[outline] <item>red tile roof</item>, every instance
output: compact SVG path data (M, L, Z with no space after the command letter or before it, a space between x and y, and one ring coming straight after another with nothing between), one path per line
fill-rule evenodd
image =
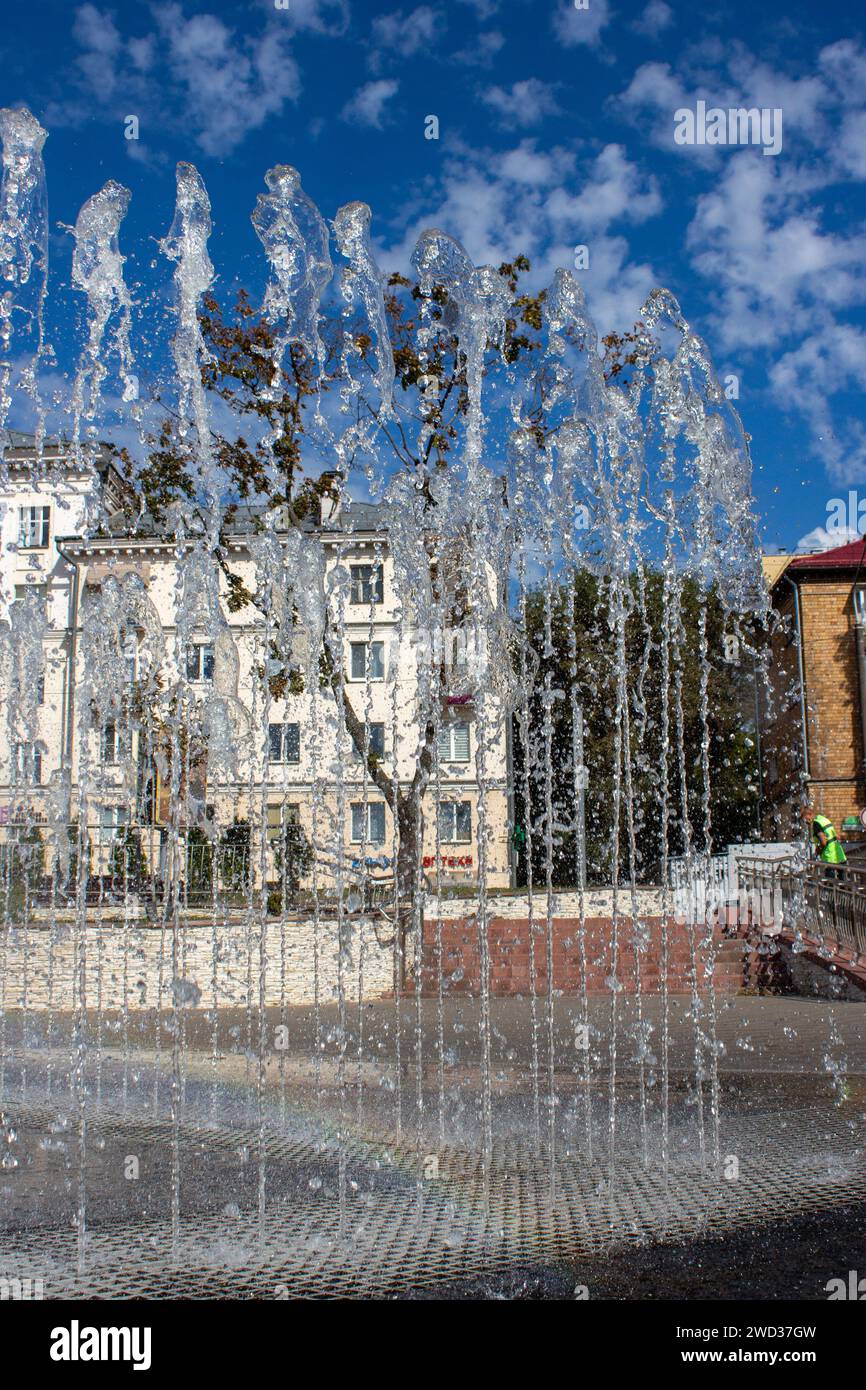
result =
M866 579L866 537L819 553L801 555L790 562L786 572L800 571L810 569L856 569L861 565Z

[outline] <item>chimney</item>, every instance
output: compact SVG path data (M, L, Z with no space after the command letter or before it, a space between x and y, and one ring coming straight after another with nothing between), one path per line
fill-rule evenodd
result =
M335 524L339 518L340 510L340 486L342 482L342 474L337 470L329 470L321 474L319 478L320 498L320 520L323 525Z

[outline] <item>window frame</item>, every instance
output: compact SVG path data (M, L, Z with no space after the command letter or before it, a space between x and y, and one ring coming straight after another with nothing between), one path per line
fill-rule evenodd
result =
M189 684L212 684L214 677L214 644L210 642L196 642L188 643L186 648L185 667L186 679ZM192 653L196 653L196 664L197 674L190 675ZM203 654L209 652L210 675L204 673L207 657Z
M116 765L120 760L117 754L122 746L122 737L118 730L116 720L109 720L99 729L100 757L101 762L108 765ZM110 749L111 756L108 756L109 736L111 745Z
M381 606L384 602L384 570L382 562L362 562L350 563L350 603L355 606ZM362 571L368 571L367 577L363 578Z
M300 734L300 723L296 721L271 721L268 725L268 762L273 765L298 765L301 761ZM295 731L294 737L297 755L293 757L287 755L289 740L288 732L291 728ZM274 730L279 730L279 757L274 757Z
M18 510L18 549L27 551L46 550L50 549L51 523L51 504L20 504ZM40 541L26 539L28 535L37 533L38 527L38 533L45 538ZM25 527L25 513L29 513L28 526ZM37 520L37 512L42 514Z
M385 802L381 800L350 802L350 843L362 845L385 845L387 837L387 827L385 815ZM371 813L377 813L377 820L381 814L381 837L377 838L372 835ZM356 812L364 816L366 834L357 837L355 824Z
M30 742L19 742L14 745L11 769L11 785L18 787L42 786L43 759L45 750L37 740Z
M468 801L449 801L438 802L438 823L439 841L443 844L472 844L472 803ZM460 812L465 809L468 820L468 833L464 835L458 835L458 823ZM450 822L449 833L443 833L443 811Z
M374 682L385 681L385 644L383 639L350 640L350 680L358 683L367 681ZM355 675L355 649L363 649L363 672L359 675ZM380 648L378 667L382 674L374 674L374 662L372 648ZM367 648L371 649L369 663L368 662ZM368 664L370 668L368 673Z
M375 757L381 761L385 756L385 725L383 721L368 721L365 725L367 748L367 755ZM377 749L373 745L372 733L377 730L381 730L381 748ZM362 756L353 742L353 757L358 762L363 761Z
M466 720L457 720L442 724L440 728L437 740L437 749L439 761L451 764L468 765L471 761L471 741L470 722ZM454 750L455 746L454 734L458 728L465 730L466 744L466 756L458 756ZM441 743L444 735L448 740L448 749L447 754L443 754Z
M117 843L121 835L130 824L129 811L126 806L115 804L108 805L103 803L99 808L99 823L98 827L99 843L101 848L111 847ZM108 812L112 818L107 819Z

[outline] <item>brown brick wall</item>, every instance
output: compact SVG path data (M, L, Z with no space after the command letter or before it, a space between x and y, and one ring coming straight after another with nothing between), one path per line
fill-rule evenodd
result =
M709 988L708 966L717 992L736 993L743 984L743 943L716 939L711 952L698 946L703 931L670 921L667 928L668 963L667 978L670 992L690 993L693 978L692 949L696 951L699 990ZM493 919L489 924L490 989L494 995L526 995L531 994L530 927L527 919ZM479 995L481 978L478 927L473 920L443 922L441 973L445 994ZM557 918L553 927L553 987L564 994L580 994L583 984L578 920ZM586 984L589 993L610 993L607 981L612 971L612 930L609 918L593 918L585 922ZM662 988L662 919L654 918L645 923L649 930L648 946L639 954L641 990L651 994ZM437 994L440 975L436 922L424 922L422 994ZM636 956L628 923L620 923L617 977L626 992L637 990ZM533 922L536 994L546 993L548 986L545 923Z
M851 596L852 575L841 577L804 574L799 578L811 796L818 810L831 818L840 834L843 818L857 814L866 803L866 787L862 773L862 744L859 719L859 687ZM798 799L798 775L802 762L802 748L796 642L777 635L771 644L771 682L779 708L764 726L762 746L765 767L766 831L786 837L795 830L790 817L791 806ZM794 596L780 593L777 603L779 611L792 617ZM775 758L780 777L775 785L767 780L767 759Z

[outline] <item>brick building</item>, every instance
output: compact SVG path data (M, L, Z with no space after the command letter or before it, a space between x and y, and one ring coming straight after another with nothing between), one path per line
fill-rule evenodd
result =
M819 811L830 817L843 839L857 836L843 821L858 816L866 801L864 730L866 715L866 540L859 540L821 553L767 557L765 568L773 605L783 621L770 639L769 689L762 693L761 712L764 830L767 839L789 838L798 832L798 809L805 786Z

